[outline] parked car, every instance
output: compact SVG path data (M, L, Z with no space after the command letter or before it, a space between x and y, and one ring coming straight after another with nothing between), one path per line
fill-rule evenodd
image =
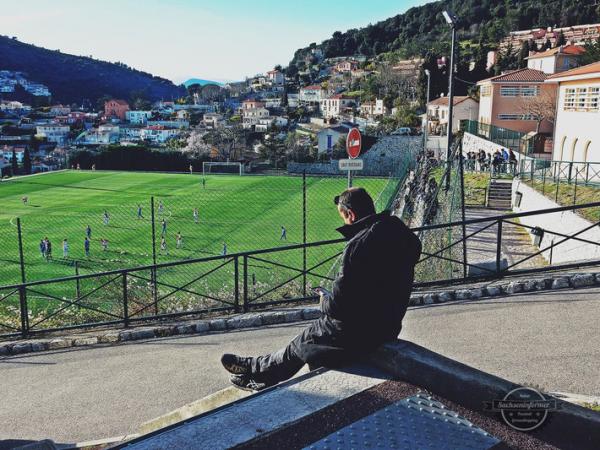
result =
M411 135L411 128L409 127L401 127L392 132L392 135L402 135L406 136Z

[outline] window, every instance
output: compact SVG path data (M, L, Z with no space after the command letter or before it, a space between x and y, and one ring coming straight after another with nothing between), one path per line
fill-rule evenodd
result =
M498 114L498 120L526 120L528 121L535 120L534 116L530 114Z
M518 86L501 86L500 91L501 96L508 97L515 97L519 95L520 90Z
M585 109L586 103L587 92L587 88L577 88L576 91L575 107L579 110L581 109Z
M573 88L567 88L565 91L565 96L563 109L566 110L573 110L575 107L575 89Z

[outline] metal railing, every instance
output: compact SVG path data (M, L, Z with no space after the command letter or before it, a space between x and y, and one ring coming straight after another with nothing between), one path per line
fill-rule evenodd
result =
M29 336L37 333L113 324L127 326L141 321L218 312L244 312L273 305L316 300L309 287L333 281L343 249L344 239L331 240L216 256L38 281L17 283L0 287L0 336ZM520 218L600 207L600 201L583 205L571 206L430 225L412 229L416 233L437 230L450 234L450 230L459 226L464 232L452 234L460 237L433 251L424 251L416 269L417 275L415 288L469 280L490 279L520 274L600 264L600 259L557 264L525 264L550 252L550 263L557 247L569 240L600 247L600 242L588 239L583 234L600 224L600 220L568 235L555 230L545 230L546 234L554 236L550 244L538 248L514 260L506 262L505 227L519 227L529 230L537 228L520 223ZM491 257L485 263L468 261L466 250L458 259L451 249L478 243L486 229L493 237L486 249ZM450 265L452 277L444 279L430 279L431 265L434 259Z

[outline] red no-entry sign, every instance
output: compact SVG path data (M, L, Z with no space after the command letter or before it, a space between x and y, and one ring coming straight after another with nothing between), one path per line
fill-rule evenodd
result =
M347 136L346 145L347 153L350 158L356 158L360 155L362 140L360 132L358 128L352 128L349 132Z

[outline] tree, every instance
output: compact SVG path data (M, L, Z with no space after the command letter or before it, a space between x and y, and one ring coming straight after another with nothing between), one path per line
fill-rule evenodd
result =
M30 152L28 147L25 147L23 158L23 166L25 174L31 174L32 172L32 164Z
M527 65L527 61L526 59L529 55L530 48L529 46L529 42L525 40L522 44L518 57L518 68L525 68Z
M18 164L16 154L16 152L14 148L12 150L11 164L12 170L12 174L15 175L17 174L18 170Z
M536 121L536 133L538 133L542 122L546 120L553 123L556 112L556 92L553 90L548 90L542 89L538 95L531 97L521 97L518 107L519 112L525 115L529 115L532 119Z
M596 41L590 40L585 43L584 47L585 51L580 57L580 61L581 65L585 65L590 64L594 62L600 61L600 37Z
M270 135L266 135L264 143L259 147L259 153L261 157L267 159L274 165L275 169L279 168L278 167L278 163L282 158L285 154L285 147L281 141L274 136Z

